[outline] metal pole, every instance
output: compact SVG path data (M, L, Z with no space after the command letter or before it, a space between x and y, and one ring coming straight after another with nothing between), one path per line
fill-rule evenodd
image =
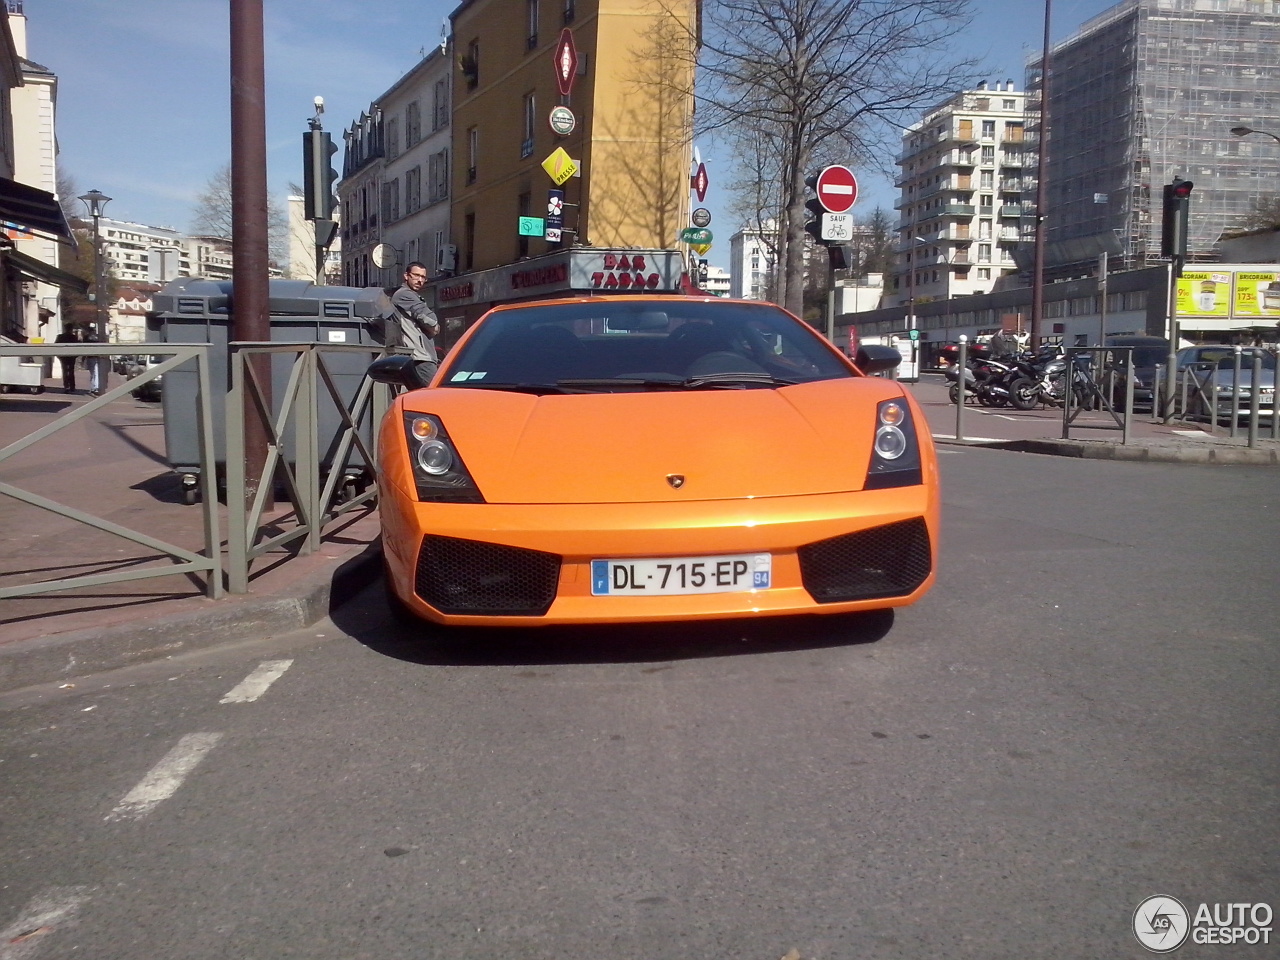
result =
M966 386L965 381L967 369L967 345L968 339L967 335L961 334L958 339L959 347L957 358L957 382L959 388L956 407L956 417L955 438L958 442L963 439L962 423Z
M1164 408L1161 419L1166 425L1173 416L1176 391L1176 371L1177 367L1176 356L1179 333L1177 314L1177 265L1172 261L1168 267L1168 276L1166 292L1167 299L1169 352L1164 387ZM1154 409L1157 397L1153 392L1153 418L1156 413Z
M1050 34L1051 16L1051 0L1045 0L1041 80L1040 115L1038 137L1037 188L1036 203L1036 232L1034 240L1034 269L1030 345L1033 350L1038 346L1042 333L1044 268L1046 240L1047 200L1048 135L1049 111L1049 76L1051 61Z
M95 332L99 343L106 343L106 324L104 289L102 266L102 254L100 236L100 215L95 211L93 219L94 269L95 297ZM92 362L97 363L97 357Z
M835 336L835 269L831 259L830 250L828 250L827 290L826 305L826 333L828 341L834 344Z
M232 183L233 296L234 306L231 322L231 340L266 342L271 340L268 270L264 38L263 33L263 0L231 0L230 15ZM254 501L267 457L267 427L245 405L245 488L242 492L246 502ZM253 358L270 409L271 357L260 355Z
M1251 376L1250 407L1248 427L1248 444L1249 448L1256 448L1258 439L1261 371L1262 358L1260 349L1255 349L1252 358ZM1233 409L1232 413L1233 423L1236 419L1238 411Z

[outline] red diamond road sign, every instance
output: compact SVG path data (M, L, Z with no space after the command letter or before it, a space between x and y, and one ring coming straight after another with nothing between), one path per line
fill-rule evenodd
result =
M848 168L840 165L831 165L823 169L818 176L816 183L816 195L826 210L832 213L847 213L856 201L858 191L856 179Z
M695 173L691 178L691 187L695 192L700 203L704 201L707 190L709 186L709 177L704 163L699 162Z
M578 61L578 56L574 45L572 33L568 28L563 28L555 49L555 70L559 93L564 96L569 96L576 77Z

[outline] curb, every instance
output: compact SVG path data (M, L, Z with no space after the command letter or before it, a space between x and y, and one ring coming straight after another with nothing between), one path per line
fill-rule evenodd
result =
M291 632L314 624L381 575L381 545L377 541L329 571L314 574L309 580L274 595L228 600L198 600L202 608L100 629L81 629L43 638L0 645L0 693L157 660L231 641Z
M1251 448L1244 446L1168 443L1153 444L1133 443L1127 445L1101 441L1048 439L1030 439L1003 441L983 440L958 440L934 436L935 444L1003 450L1074 458L1142 462L1280 466L1280 448Z

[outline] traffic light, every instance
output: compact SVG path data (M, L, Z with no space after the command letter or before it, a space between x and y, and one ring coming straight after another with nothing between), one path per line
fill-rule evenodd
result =
M1193 182L1175 177L1173 182L1163 186L1163 210L1161 244L1161 255L1181 262L1186 256L1189 211Z
M304 217L309 220L331 220L338 202L333 187L340 176L331 166L331 157L338 151L329 134L320 129L313 129L303 134L304 144Z
M816 193L818 174L807 176L804 182L806 186L814 194L805 201L805 208L814 216L805 225L804 229L812 238L817 245L828 246L833 242L821 238L822 216L826 211L824 206L817 196L817 191Z

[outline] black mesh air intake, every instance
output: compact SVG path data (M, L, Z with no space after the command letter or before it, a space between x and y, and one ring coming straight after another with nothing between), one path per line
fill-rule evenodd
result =
M886 598L909 595L926 580L931 571L931 553L928 529L922 517L827 539L803 546L798 551L804 586L816 603L828 603Z
M429 535L423 538L416 571L415 591L423 600L443 613L457 615L520 615L539 616L545 614L556 596L561 558L554 554L492 543Z

